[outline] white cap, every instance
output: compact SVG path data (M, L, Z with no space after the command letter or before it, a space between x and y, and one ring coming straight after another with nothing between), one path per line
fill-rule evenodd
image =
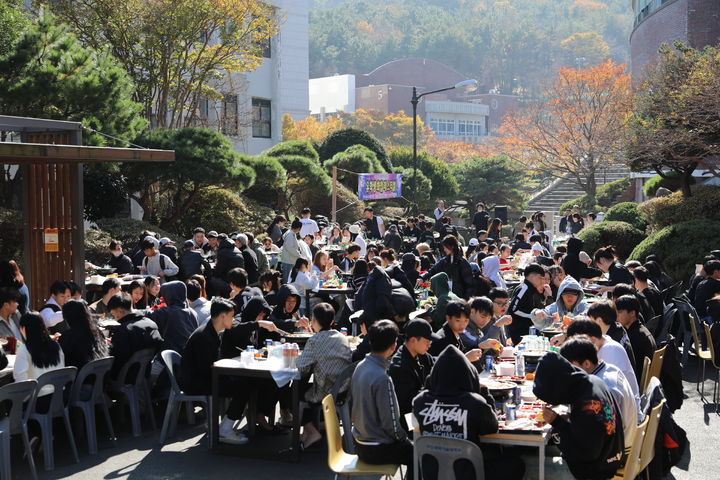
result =
M357 225L351 225L348 230L352 234L359 234L360 232L360 227Z
M479 245L479 242L477 238L471 238L468 243L469 246L475 246Z
M162 237L159 241L160 246L163 246L169 243L174 243L170 238L166 237Z

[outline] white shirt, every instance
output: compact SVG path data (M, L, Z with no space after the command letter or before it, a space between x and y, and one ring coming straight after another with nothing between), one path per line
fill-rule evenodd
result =
M32 363L32 358L25 344L18 345L13 370L13 377L15 382L33 379L36 380L43 374L56 369L64 368L64 355L62 349L59 349L59 362L55 365L49 367L43 368L38 367ZM53 385L46 385L39 391L39 397L53 393L54 389Z
M439 207L434 210L434 216L436 220L440 220L444 215L444 210L441 210Z
M158 276L158 275L162 270L164 272L166 277L169 276L171 277L176 275L179 271L179 267L172 262L166 255L156 252L155 256L149 257L146 256L143 260L142 265L145 269L148 275ZM165 277L161 277L161 284L166 281ZM163 258L162 265L160 260L162 256Z
M305 237L305 236L309 234L314 236L315 232L319 232L319 228L316 222L309 218L300 218L302 225L300 232L301 239Z
M604 343L598 352L598 358L608 364L617 367L624 375L630 385L637 404L639 409L640 399L638 384L635 374L625 350L618 342L606 335L604 338Z
M642 418L642 413L637 404L629 382L618 368L614 366L601 361L593 374L602 379L611 392L620 410L623 426L625 441L625 449L628 450L632 444L635 431L639 418Z
M43 309L38 313L43 317L46 327L50 328L54 326L63 321L62 311L61 307L59 311L55 312L49 307ZM60 307L52 296L45 304L51 304L56 305Z
M315 289L318 285L318 279L315 274L310 271L304 272L298 272L295 279L291 284L297 289L299 295L304 299L307 290L311 290ZM302 307L306 307L303 303Z
M358 234L353 242L357 244L361 247L359 258L365 258L365 257L367 253L367 244L366 242L361 235L362 234Z

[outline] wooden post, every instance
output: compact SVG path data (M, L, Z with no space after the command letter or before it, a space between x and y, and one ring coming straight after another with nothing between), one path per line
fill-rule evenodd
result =
M332 213L331 218L333 223L337 222L336 221L337 201L337 167L332 167Z

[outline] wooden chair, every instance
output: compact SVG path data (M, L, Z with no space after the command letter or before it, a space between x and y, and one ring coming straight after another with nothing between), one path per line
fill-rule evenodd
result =
M655 451L655 441L659 424L662 409L666 402L664 398L660 403L654 407L649 415L649 419L647 429L640 454L639 465L640 472L646 469L654 457Z
M701 394L701 398L704 402L705 367L708 360L711 360L711 354L709 349L702 349L698 334L697 325L698 320L694 317L690 315L689 320L691 328L694 345L695 353L702 365L702 375L698 374L696 386L696 390ZM702 387L699 386L702 382Z
M642 445L645 437L649 422L649 416L647 416L636 428L633 442L629 454L626 459L625 465L620 469L616 473L612 480L620 480L622 479L633 480L638 476L641 471L640 466L640 457L642 449Z
M640 390L643 394L647 388L650 378L655 377L660 378L660 374L664 358L666 347L662 347L654 352L653 357L650 363L650 368L646 377L643 369L643 375L642 384Z
M717 374L714 380L713 399L714 404L715 402L716 408L715 413L718 413L718 404L717 391L718 383L720 383L720 359L718 359L717 353L715 350L713 341L710 329L710 327L706 322L702 322L705 330L708 346L711 356L711 363L716 370Z
M324 418L326 429L328 449L328 464L330 468L336 475L336 479L340 476L380 475L387 479L393 478L400 465L396 464L371 465L362 461L355 455L348 454L343 450L339 422L332 395L328 395L322 400Z
M640 395L644 394L650 379L649 373L650 371L651 361L648 357L644 357L644 363L643 365L642 374L639 385L639 389Z

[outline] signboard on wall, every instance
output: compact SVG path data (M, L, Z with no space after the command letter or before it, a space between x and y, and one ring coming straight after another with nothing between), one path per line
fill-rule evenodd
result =
M361 200L375 200L397 198L402 197L402 174L390 174L371 173L367 174L359 174L358 181L358 198Z
M59 230L56 228L45 228L43 236L44 250L46 252L59 252Z

